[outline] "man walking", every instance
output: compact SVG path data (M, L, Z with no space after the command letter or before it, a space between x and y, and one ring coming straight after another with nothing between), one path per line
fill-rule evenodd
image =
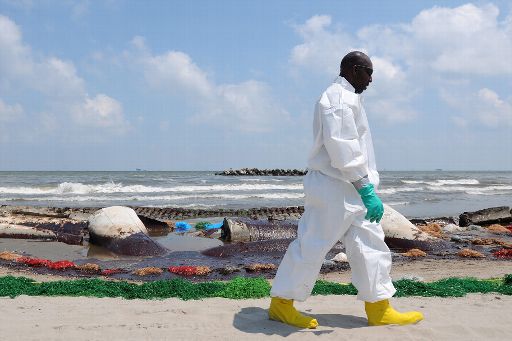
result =
M358 291L358 299L364 301L369 325L398 324L402 325L416 323L424 318L420 312L399 313L391 307L388 300L396 291L390 278L391 254L384 240L384 234L379 223L384 211L382 203L375 191L379 183L379 175L376 168L372 141L369 126L360 95L372 81L373 66L369 57L361 52L355 51L347 54L341 61L340 76L322 95L316 105L314 117L314 143L308 162L308 172L304 178L305 211L300 220L297 239L291 243L280 265L273 283L271 294L272 299L268 318L302 328L315 328L319 325L314 318L300 314L293 306L293 300L303 301L310 295L326 254L339 239L343 242L352 272L352 282Z

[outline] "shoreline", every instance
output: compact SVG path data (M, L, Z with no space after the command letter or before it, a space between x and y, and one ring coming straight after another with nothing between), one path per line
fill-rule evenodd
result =
M80 209L19 206L0 206L0 237L0 251L32 258L19 262L9 262L8 258L0 261L0 266L10 267L12 271L25 269L28 265L33 273L59 275L68 278L100 277L102 272L116 270L111 276L120 280L149 281L174 278L179 275L170 272L169 267L204 267L208 269L206 276L192 277L193 281L226 280L239 276L272 278L287 247L293 238L300 212L298 207L283 209L262 208L251 212L258 220L253 227L258 233L252 240L228 240L218 244L222 231L210 233L198 230L183 234L173 232L174 221L167 220L163 214L168 213L164 210L156 211L151 208L137 208L139 217L143 219L150 237L165 247L168 252L160 256L126 256L115 254L109 250L89 243L89 235L87 223L88 216L97 209L86 208ZM425 231L444 239L443 245L422 251L418 255L408 254L409 249L400 248L388 239L394 264L406 267L411 263L436 264L437 261L458 264L466 257L475 257L473 263L476 267L491 268L505 266L508 272L497 274L504 275L512 272L512 268L507 268L507 261L498 257L510 260L510 250L512 243L512 226L500 226L501 230L494 230L474 225L468 227L456 226L453 217L443 221L439 218L427 225L425 219L415 223ZM337 254L344 251L342 244L337 243L328 253L320 271L329 278L329 273L340 275L337 280L350 281L346 276L349 263L333 260ZM51 266L33 267L30 262L52 262L67 261L74 263L69 269L54 271ZM468 219L493 218L495 214L511 214L506 210L489 210L481 214L472 214ZM158 268L159 275L138 277L137 271L147 267ZM82 271L81 266L89 263L97 269L93 272ZM52 233L58 238L52 239L37 234L41 232ZM403 274L423 278L421 273ZM459 270L457 266L445 265L455 271ZM213 213L202 210L201 214L208 216ZM9 230L13 233L26 233L23 235L9 234ZM82 242L71 244L69 240ZM256 239L261 234L266 238ZM203 220L195 217L196 222ZM443 226L450 227L443 231ZM67 239L60 238L63 234ZM251 217L245 217L252 222ZM449 277L449 272L443 277Z

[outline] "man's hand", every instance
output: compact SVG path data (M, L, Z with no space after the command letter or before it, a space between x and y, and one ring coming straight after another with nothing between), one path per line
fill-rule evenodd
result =
M384 208L382 202L375 192L373 184L368 183L358 190L364 205L367 209L367 213L365 218L371 222L375 222L379 223L382 218L384 212Z

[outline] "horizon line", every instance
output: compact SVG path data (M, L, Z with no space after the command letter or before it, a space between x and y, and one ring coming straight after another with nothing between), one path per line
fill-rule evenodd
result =
M248 167L244 167L240 168L228 168L220 170L211 169L203 170L194 169L180 170L160 170L134 169L128 170L124 169L120 170L57 170L59 169L47 170L0 170L0 172L220 172L231 169L235 170L244 168L251 169L255 168L260 170L267 169L271 170L275 169L294 170L294 169L301 170L305 170L308 168L270 168ZM382 169L377 172L512 172L512 169Z

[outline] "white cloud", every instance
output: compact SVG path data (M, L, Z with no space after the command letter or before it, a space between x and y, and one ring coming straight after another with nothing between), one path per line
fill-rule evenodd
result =
M9 105L5 103L1 98L0 100L0 123L14 121L22 116L23 112L23 107L19 104Z
M452 115L452 121L458 126L471 126L482 125L493 128L500 127L512 127L512 98L505 100L501 98L496 92L488 88L483 88L475 92L468 95L462 92L451 92L443 91L442 99L452 108L458 112L464 113L461 115Z
M72 100L77 98L82 99L85 94L85 81L76 75L76 70L73 63L61 60L57 58L48 58L36 65L34 72L32 74L32 86L42 93L53 98L57 98L61 100L65 98Z
M367 102L370 115L375 114L390 122L405 121L420 115L412 108L417 95L429 90L426 87L448 88L449 83L472 83L467 77L490 76L498 76L512 73L512 13L503 20L499 20L499 9L491 4L479 6L469 4L453 8L435 7L422 11L409 22L389 25L374 25L363 27L355 34L351 34L336 27L329 16L317 15L294 28L303 41L291 50L290 63L296 74L297 69L334 76L342 56L351 50L358 49L370 55L374 65L374 80L365 95L370 98ZM489 112L486 115L488 124L496 117L503 118L503 106L493 106L494 113ZM475 89L466 88L466 97Z
M419 46L434 51L434 57L429 65L435 70L459 73L493 75L505 73L512 73L512 37L502 22L498 22L499 9L491 4L478 7L472 4L468 4L455 8L444 8L436 7L423 11L414 18L410 26L412 37Z
M190 116L190 121L200 125L205 123L247 131L256 132L266 132L278 129L283 124L289 122L290 117L288 112L281 107L273 97L268 85L260 81L250 80L235 84L217 84L199 66L195 64L190 56L180 51L168 51L160 55L152 55L146 45L143 37L136 36L132 40L132 44L136 49L136 59L142 67L147 82L152 86L176 97L182 97L194 107L194 111Z
M367 106L370 113L372 115L378 116L380 119L389 123L394 123L405 122L410 120L414 118L418 115L417 111L411 108L407 95L403 99L397 98L392 99L378 98L369 102L366 106Z
M146 54L150 52L149 51L146 45L146 42L144 37L140 36L134 36L131 41L131 44L137 49L142 52Z
M92 98L87 94L85 81L79 76L73 63L54 57L36 57L29 46L23 42L21 30L14 22L7 17L0 15L0 82L3 90L7 92L13 88L18 93L23 91L30 95L34 92L43 96L45 104L51 107L52 114L36 113L43 126L47 123L54 129L59 122L68 129L72 128L68 119L69 111L73 111L76 119L73 121L77 127L83 126L88 127L94 126L98 128L109 129L117 132L126 130L128 124L124 118L121 105L118 101L103 94L98 95Z
M369 98L365 103L370 115L373 115L386 122L390 123L405 122L414 119L418 114L411 104L417 93L411 85L407 75L400 66L380 57L372 56L372 61L374 68L374 83L368 88L366 96Z
M30 48L23 44L21 32L17 25L6 16L0 15L0 78L4 79L6 78L11 79L21 77L25 79L29 77L33 68L33 63L30 55L31 53Z
M165 87L174 88L178 85L188 91L198 92L198 96L209 96L212 92L212 88L205 74L198 66L194 64L189 56L183 52L175 51L169 51L163 55L151 56L146 57L143 61L145 68L145 76L149 83L157 87Z
M456 8L436 7L422 11L408 23L396 25L375 25L366 27L360 30L358 35L371 52L376 51L415 68L423 67L429 72L450 72L455 74L474 75L500 75L504 73L512 73L512 64L508 61L512 59L512 20L510 14L505 20L499 21L499 9L493 4L478 6L471 4L467 4Z
M347 52L354 49L354 38L340 30L330 30L332 18L327 15L316 15L307 20L304 24L295 26L295 30L301 37L304 42L292 48L290 59L292 65L318 72L331 75L339 73L340 56Z
M76 122L83 126L90 127L94 127L109 128L114 131L123 132L127 130L129 126L125 120L122 113L122 105L116 100L104 94L100 94L92 98L87 97L83 103L77 104L74 107L72 113Z
M504 125L512 127L512 101L505 101L500 98L497 93L487 88L483 88L478 91L478 96L479 102L475 109L480 120L486 125L495 127L497 126Z
M355 49L368 53L363 40L335 28L331 28L331 17L325 16L314 16L301 25L295 27L296 31L304 41L292 49L290 59L293 67L319 73L333 77L339 73L339 66L342 56ZM399 65L384 57L376 55L370 55L374 66L374 81L365 94L368 98L367 105L369 114L377 116L384 121L392 123L410 120L418 114L411 108L409 100L414 96L414 92L410 93L410 87L405 73Z
M272 97L271 90L269 86L262 82L250 80L237 84L229 84L217 86L214 94L195 118L197 120L206 120L221 123L226 126L239 128L246 131L263 132L277 130L289 121L289 115L287 111L281 107Z
M406 77L403 71L399 66L394 64L386 59L377 57L372 57L372 63L374 67L375 71L375 77L382 78L388 80L398 79L402 80Z

